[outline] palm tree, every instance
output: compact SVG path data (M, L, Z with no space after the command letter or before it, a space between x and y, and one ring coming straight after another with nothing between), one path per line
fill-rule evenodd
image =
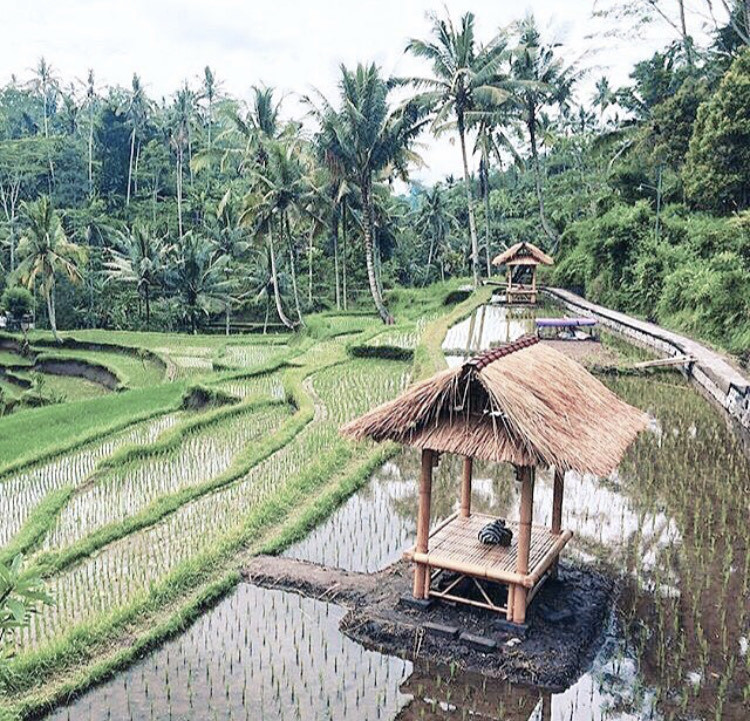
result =
M359 190L362 207L362 227L369 288L377 311L383 321L388 324L393 323L393 318L385 305L377 276L374 249L376 241L373 195L373 182L383 174L406 177L408 163L418 158L410 149L423 127L424 112L416 103L408 103L396 111L390 111L387 98L389 89L376 64L360 65L352 72L342 65L340 82L341 108L338 112L321 95L322 108L312 108L321 126L318 142L325 152L335 159L346 175Z
M479 176L480 195L484 203L486 269L487 277L491 277L491 263L490 230L491 224L490 181L491 158L494 157L499 166L502 162L502 152L506 151L520 166L522 160L507 133L502 130L502 126L508 121L508 113L506 108L501 108L488 107L479 114L479 121L475 123L477 136L474 151L480 155Z
M414 77L410 81L420 92L416 98L434 112L432 130L436 136L454 128L458 134L461 151L470 234L474 287L479 286L479 249L466 144L466 134L470 124L477 121L489 106L496 106L506 101L509 96L507 89L502 87L504 79L499 76L500 63L507 56L504 36L498 35L486 46L477 48L474 31L474 15L470 11L461 18L460 27L456 29L450 17L443 20L432 14L433 27L431 40L412 39L405 50L432 63L432 77Z
M207 126L207 148L210 153L212 146L213 110L220 88L220 84L217 80L211 68L207 65L204 69L204 76L203 80L201 98L207 100L206 128Z
M559 243L559 235L549 222L545 210L542 172L539 157L539 134L542 128L544 109L550 107L564 107L571 97L572 85L578 77L574 65L565 65L555 52L554 45L542 45L541 36L533 16L529 16L520 23L518 45L514 51L512 63L512 74L518 88L515 100L528 135L541 225L551 244L552 252L556 250Z
M305 325L302 316L296 279L294 239L292 233L292 218L301 216L309 190L299 155L298 142L272 141L263 144L265 163L253 172L253 188L244 201L244 209L240 219L242 226L254 225L265 232L271 264L275 299L280 321L293 330L295 325L284 312L279 289L277 259L273 232L277 231L282 242L286 241L289 252L290 267L298 325Z
M93 197L94 191L93 161L95 117L98 104L98 98L96 90L94 73L93 69L89 69L86 87L86 104L88 112L89 127L88 130L88 174L89 198Z
M50 137L49 124L50 117L55 107L59 90L59 81L55 75L52 67L42 56L34 71L35 75L31 82L32 89L41 97L43 108L43 131L47 147L47 158L50 174L48 182L50 193L55 182L55 173L51 150L48 142Z
M133 74L127 112L127 116L131 126L127 189L126 194L126 205L129 205L134 178L134 169L137 163L136 147L137 137L144 127L148 116L149 102L138 74ZM136 185L137 183L137 170L136 172Z
M162 284L169 257L172 250L163 238L153 233L149 227L138 222L127 234L120 234L119 247L110 249L110 260L105 264L108 278L125 283L134 284L145 309L146 326L150 326L150 304L154 290Z
M429 280L430 270L435 257L440 255L452 230L458 225L458 221L447 207L444 190L438 182L432 189L428 190L423 194L421 204L416 214L415 226L420 236L429 239L429 246L425 278L425 285Z
M192 333L197 332L200 316L223 310L230 282L225 271L229 261L228 256L218 252L213 244L206 238L193 231L188 231L174 248L173 261L172 285L182 298L184 315Z
M48 196L43 196L33 203L24 203L22 209L27 225L18 245L18 255L22 259L18 269L19 279L29 288L35 287L36 281L40 279L42 289L47 305L50 326L56 341L61 342L57 331L55 307L55 289L56 273L61 272L74 282L81 279L80 265L85 262L85 250L68 240L59 217L52 207Z
M195 95L185 83L177 92L172 110L171 124L169 129L170 137L170 144L175 151L176 163L176 179L178 222L178 234L181 239L184 233L183 216L183 200L184 194L183 190L185 159L185 152L187 150L191 181L193 172L190 162L192 158L191 124L194 110Z

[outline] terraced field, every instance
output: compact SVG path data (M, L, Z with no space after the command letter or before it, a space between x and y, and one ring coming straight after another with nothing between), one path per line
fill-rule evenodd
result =
M142 644L155 643L181 627L214 596L229 591L237 582L236 570L247 554L283 548L333 511L377 469L394 449L351 443L337 433L342 422L395 396L412 378L410 361L352 357L346 349L353 338L376 335L381 327L376 319L361 315L330 315L311 320L311 332L292 338L210 337L85 331L71 336L76 349L43 349L47 354L63 354L109 368L119 379L129 378L131 388L175 388L172 395L159 391L160 407L148 417L117 427L116 415L111 418L113 430L96 435L85 423L78 405L98 403L100 399L63 403L31 411L19 409L10 419L32 439L41 415L69 416L72 423L81 423L81 436L71 433L37 459L18 440L19 465L0 479L0 560L23 550L29 566L41 573L55 604L43 607L13 640L14 657L0 675L0 707L17 719L50 706L98 678L103 669L126 665ZM138 390L125 390L114 397L125 405L132 396L128 414L147 416L155 401ZM401 343L414 347L423 326L414 315L389 332Z

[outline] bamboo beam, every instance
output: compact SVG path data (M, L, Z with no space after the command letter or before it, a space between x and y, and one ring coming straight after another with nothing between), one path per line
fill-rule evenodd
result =
M502 583L526 585L531 588L531 582L527 580L529 576L521 576L516 573L507 571L493 571L491 567L487 567L472 563L466 563L444 559L431 559L428 553L415 552L410 555L413 562L419 564L429 564L433 568L439 568L473 577Z
M428 549L433 459L433 451L424 448L422 452L417 527L417 537L415 559L417 554L428 554ZM413 596L417 599L427 598L429 594L429 570L427 564L417 562L414 574Z
M526 576L526 583L531 586L535 585L548 568L557 560L562 549L569 541L573 535L572 531L568 530L562 532L552 548L548 551L542 559L537 565L532 574Z
M520 576L526 576L528 572L529 556L531 537L531 527L533 512L533 495L535 475L535 467L523 466L520 473L522 482L520 515L516 573ZM513 616L513 622L520 624L525 623L527 590L522 584L517 584L514 589Z
M473 459L469 456L465 456L463 462L463 470L461 490L460 516L467 518L471 515L471 497L472 479Z
M553 504L551 526L551 532L556 535L560 533L561 528L564 482L564 473L560 468L555 468L554 475L553 500Z

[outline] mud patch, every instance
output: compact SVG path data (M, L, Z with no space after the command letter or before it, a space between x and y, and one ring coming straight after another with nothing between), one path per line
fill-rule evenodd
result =
M33 370L54 375L79 377L101 385L110 390L119 390L120 382L116 375L104 366L93 364L78 360L62 360L40 360L34 365Z
M295 591L304 595L335 602L350 609L341 622L342 631L368 648L420 662L454 665L463 670L515 683L535 685L556 691L565 689L577 679L594 657L612 602L615 584L601 572L561 562L558 579L548 581L536 596L528 614L528 629L525 636L506 626L503 615L444 602L434 603L429 609L413 608L401 601L411 594L412 573L409 566L401 561L376 574L352 573L285 558L259 557L249 563L242 573L249 582L267 587Z

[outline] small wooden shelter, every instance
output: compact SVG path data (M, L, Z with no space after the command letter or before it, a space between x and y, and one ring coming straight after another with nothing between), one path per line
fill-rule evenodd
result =
M498 266L505 265L507 269L506 292L506 300L508 304L515 303L523 303L536 304L537 288L536 274L538 264L554 265L553 259L532 243L521 242L512 246L502 253L494 258L493 265Z
M606 476L618 465L627 447L647 424L647 415L625 403L576 362L533 337L525 337L506 346L486 352L415 385L398 397L344 426L342 433L355 439L389 440L422 448L416 545L403 555L415 564L413 594L416 599L443 598L505 613L508 620L519 624L525 621L527 607L546 578L554 572L561 551L573 534L561 528L564 474L569 470ZM520 519L507 525L514 531L510 547L481 544L476 533L492 518L470 511L473 459L514 464L521 487ZM464 457L459 510L430 531L432 471L442 453L455 453ZM554 488L551 527L532 524L535 469L539 467L554 467ZM507 585L506 605L495 603L487 591L487 582ZM457 595L460 582L468 578L480 599ZM441 589L433 585L443 572L458 574Z

